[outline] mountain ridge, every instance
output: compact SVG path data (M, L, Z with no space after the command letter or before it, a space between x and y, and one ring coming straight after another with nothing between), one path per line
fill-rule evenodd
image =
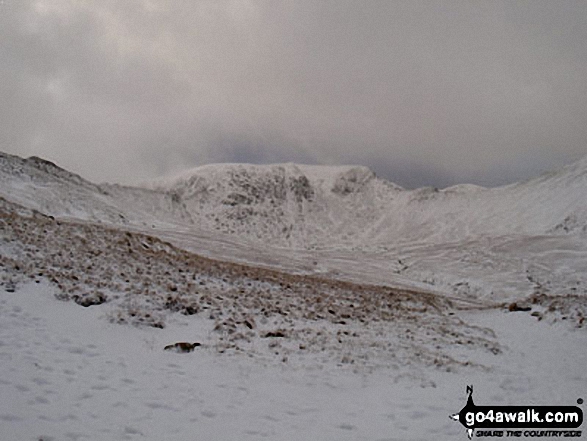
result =
M424 240L436 243L464 240L468 237L510 234L566 234L587 232L587 156L569 165L526 181L489 189L465 183L440 190L429 186L409 191L379 177L365 166L322 166L287 163L266 165L238 164L211 164L188 170L174 177L155 180L140 187L121 186L116 184L94 184L44 159L33 157L25 159L2 153L0 157L0 180L5 198L50 215L78 218L89 221L131 225L143 228L180 226L186 228L220 233L283 247L305 248L324 247L376 247L380 244L410 243Z

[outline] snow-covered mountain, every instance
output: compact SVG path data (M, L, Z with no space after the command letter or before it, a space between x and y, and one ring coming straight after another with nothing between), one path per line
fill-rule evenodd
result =
M307 247L352 241L361 234L366 225L375 224L387 209L388 205L403 189L378 177L366 167L335 167L288 164L268 165L233 164L218 164L195 168L175 178L151 183L152 187L175 196L184 203L187 210L202 227L282 246Z
M156 236L184 249L214 258L275 268L296 273L319 273L339 279L425 289L465 298L508 299L526 296L541 290L573 295L586 289L587 282L582 275L587 273L587 157L560 169L523 182L496 188L460 185L440 190L433 188L406 190L377 176L365 167L341 166L219 164L197 167L174 177L155 180L138 188L107 184L93 184L45 160L0 154L0 198L52 216L115 225Z
M476 391L504 403L567 404L586 383L587 249L586 218L587 158L527 182L491 189L462 185L445 189L406 190L379 178L365 167L328 167L287 164L262 166L227 164L205 166L137 188L91 183L45 160L0 154L0 391L0 439L234 439L379 439L412 439L453 438L463 429L446 417L463 406L464 385L474 383Z
M349 245L360 248L425 240L437 243L462 240L474 235L541 234L556 232L587 231L587 157L570 166L526 182L493 189L487 189L470 185L461 185L441 190L426 188L408 191L378 177L365 167L340 167L306 166L290 164L264 166L236 164L211 165L193 169L173 179L152 183L153 188L173 194L185 204L187 211L204 227L255 238L274 244L299 247Z
M139 188L105 184L96 185L39 158L23 158L0 154L0 195L10 201L22 204L46 214L141 227L176 226L195 230L224 233L240 239L259 241L264 244L297 248L346 247L366 249L417 242L442 243L466 240L473 237L515 234L530 235L585 233L587 228L587 157L561 169L521 183L490 189L469 185L460 185L440 190L433 188L406 190L377 176L365 167L342 167L283 164L270 165L226 164L207 165L189 170L176 177L152 181Z
M142 189L112 185L97 185L59 167L53 163L37 157L24 158L0 153L0 195L7 200L51 216L117 224L133 224L145 226L151 221L177 224L185 221L189 216L180 209L169 194Z

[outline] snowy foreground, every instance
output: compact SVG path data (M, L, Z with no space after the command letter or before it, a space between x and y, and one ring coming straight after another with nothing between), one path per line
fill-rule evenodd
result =
M201 347L190 353L175 353L162 350L164 346L177 341L205 339L206 330L202 320L187 316L162 329L114 324L105 319L104 305L84 308L74 303L56 300L54 288L45 283L30 282L11 292L0 292L0 363L2 370L0 381L0 439L5 440L113 440L117 439L188 440L369 440L466 439L463 427L449 419L448 415L461 409L465 402L465 385L474 383L478 402L502 405L526 403L567 405L586 395L587 375L587 333L562 323L550 324L521 313L508 313L501 310L463 313L469 322L493 328L504 349L499 356L477 354L478 361L488 365L488 370L463 369L449 373L430 368L426 384L409 376L409 370L381 369L371 372L349 370L335 363L316 364L305 367L263 362L239 353L219 355L213 348Z

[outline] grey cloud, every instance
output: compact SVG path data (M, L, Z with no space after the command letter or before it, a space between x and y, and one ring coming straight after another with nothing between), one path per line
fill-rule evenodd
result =
M587 46L587 3L580 1L411 2L309 1L120 1L82 2L67 0L21 2L6 0L0 7L0 75L1 121L0 148L14 154L44 156L94 181L134 182L208 162L295 162L337 164L357 163L371 166L378 174L408 187L431 185L442 187L465 181L488 185L504 184L571 161L587 153Z

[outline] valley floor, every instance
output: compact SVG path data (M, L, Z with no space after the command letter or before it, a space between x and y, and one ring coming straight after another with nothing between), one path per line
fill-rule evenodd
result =
M496 355L482 350L470 355L471 359L485 368L460 367L449 373L431 366L414 377L410 366L369 370L328 362L316 362L311 354L304 365L251 357L242 352L219 355L215 348L203 346L188 354L163 351L164 346L177 341L206 340L208 320L196 316L176 318L164 329L114 324L105 319L105 304L86 308L55 299L55 287L43 281L20 284L14 292L0 291L0 438L4 440L208 440L383 440L466 439L464 428L447 417L465 406L465 386L474 383L476 404L499 404L574 405L577 399L587 397L587 333L564 322L548 323L522 313L495 310L458 312L469 324L493 329L503 352ZM460 346L443 348L459 358Z

